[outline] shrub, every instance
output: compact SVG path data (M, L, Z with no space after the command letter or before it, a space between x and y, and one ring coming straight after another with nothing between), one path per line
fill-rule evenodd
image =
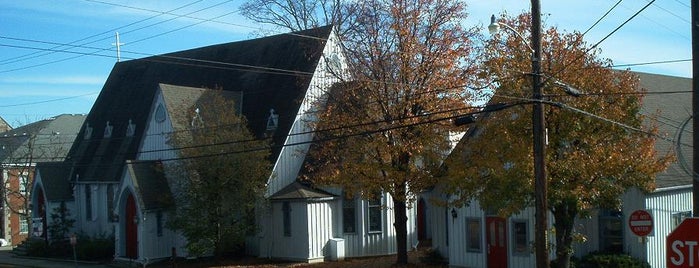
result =
M424 257L420 257L420 261L425 264L430 265L440 265L448 263L448 262L440 253L437 249L431 248L425 252Z
M614 268L618 267L631 268L650 268L651 266L646 262L630 256L625 254L614 254L604 253L594 252L596 253L591 253L583 257L577 265L576 267L581 268L590 268L601 267Z
M26 252L27 256L37 257L48 257L49 255L49 247L45 240L39 239L33 239L29 238L31 239L25 243L27 243Z
M108 260L112 259L114 254L114 241L113 237L109 236L109 237L103 235L95 238L91 238L84 235L79 235L75 250L78 259L83 260L93 261Z

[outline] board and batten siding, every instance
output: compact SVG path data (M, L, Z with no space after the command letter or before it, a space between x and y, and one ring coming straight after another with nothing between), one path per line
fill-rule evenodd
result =
M157 122L154 115L157 108L160 105L166 106L162 94L162 89L158 89L149 113L149 118L147 121L147 126L136 126L136 128L145 127L144 136L139 146L139 150L136 159L141 160L147 160L170 159L176 158L177 154L167 142L173 130L171 118L171 115L166 113L165 120L162 122Z
M645 258L652 267L665 267L666 263L666 237L675 227L672 222L673 214L688 211L692 211L692 189L690 184L688 187L671 190L653 192L645 197L645 208L653 216L654 224L654 230L647 238L646 243L639 243L638 237L628 231L633 239L626 240L633 245L632 252L640 251L638 257L645 255Z
M269 228L270 235L264 242L268 247L261 250L267 250L271 253L271 257L290 260L303 261L307 261L309 254L309 235L308 228L309 224L307 215L308 213L305 200L290 200L286 201L275 201L271 202L271 220ZM285 236L284 231L283 206L284 202L288 202L290 210L290 236ZM261 254L265 254L263 251Z
M274 164L272 172L268 180L266 192L265 196L268 197L295 181L310 146L309 142L313 139L312 128L309 123L316 120L313 111L314 107L333 84L340 81L340 79L327 70L326 63L329 56L334 54L341 58L341 62L345 62L336 36L332 30L324 48L323 53L314 72L305 95L289 132L277 160Z
M321 200L309 200L307 205L308 217L308 233L309 253L308 260L322 260L325 258L330 256L329 247L329 242L333 235L336 231L333 225L333 221L335 213L334 210L337 209L336 202L332 200L323 201Z
M659 268L666 266L666 243L665 239L674 227L672 220L673 214L692 210L692 199L691 186L672 189L660 190L646 195L634 188L626 192L622 197L622 209L621 222L623 230L623 250L633 257L645 260L653 267ZM600 238L600 224L599 219L600 211L594 211L589 218L576 220L576 230L586 236L588 240L584 243L575 244L575 256L580 257L599 250ZM629 216L636 210L646 210L653 216L654 230L644 239L632 233L628 225Z
M356 224L357 230L353 233L344 233L340 236L345 240L345 257L352 257L375 256L393 254L397 253L397 248L395 239L396 233L394 226L395 219L393 210L394 206L393 200L391 196L384 193L381 198L382 209L381 211L382 222L381 224L382 228L381 232L368 232L368 201L360 199L353 199L352 202L356 202ZM407 224L407 245L408 251L412 247L417 245L416 208L416 203L410 205L406 213L408 219ZM343 203L349 200L342 200Z

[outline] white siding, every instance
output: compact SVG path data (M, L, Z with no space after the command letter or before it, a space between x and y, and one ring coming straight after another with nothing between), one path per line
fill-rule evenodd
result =
M269 239L263 242L269 246L268 250L271 254L271 257L291 260L304 261L308 261L309 251L309 231L308 212L305 200L300 200L296 201L288 201L291 209L290 217L291 227L291 231L290 236L284 236L283 206L283 201L275 201L271 203L271 225L268 230L270 235L265 238Z
M333 236L334 231L333 224L335 202L314 202L312 201L307 204L308 218L308 233L309 253L308 260L323 259L329 256L329 252L328 247L329 241Z
M484 216L477 201L473 201L469 206L456 209L457 213L457 218L452 217L450 208L441 207L442 213L445 214L440 217L449 227L449 241L448 253L450 265L466 267L487 267L486 262L487 252L485 230L486 225ZM467 233L467 226L466 224L468 219L478 219L481 224L481 252L468 252L466 248ZM442 238L443 241L448 238Z
M136 128L145 127L144 136L139 148L139 152L136 158L138 160L147 160L170 159L176 158L178 154L173 150L167 150L172 148L167 142L173 130L171 116L166 112L165 122L157 122L154 117L154 110L160 105L166 106L162 94L162 90L158 89L149 113L149 117L147 121L147 126L136 126Z
M665 191L653 193L647 196L645 200L645 204L646 208L653 217L654 223L654 230L652 234L648 236L647 242L643 244L639 243L637 238L635 241L637 245L646 245L637 247L644 250L643 255L645 255L647 260L652 267L664 267L666 259L666 237L673 230L672 219L672 214L687 211L692 211L692 204L693 200L691 187L686 188L669 191ZM629 236L636 236L632 234Z
M367 227L368 223L367 215L368 211L368 202L364 200L359 200L356 207L357 225L357 232L350 234L342 234L342 238L345 239L346 257L374 256L392 254L397 253L396 240L395 242L396 232L393 223L395 222L394 211L393 212L394 205L392 197L386 193L382 197L382 232L369 232ZM408 218L407 229L407 248L409 249L416 244L415 209L415 204L411 204L411 208L405 212Z
M82 232L91 237L106 237L111 236L114 232L114 225L111 221L110 215L108 215L107 202L107 187L111 183L78 183L74 188L74 195L76 202L76 206L74 212L71 212L76 219L75 227ZM87 205L85 200L86 188L89 188L91 193L91 209L92 217L88 219L86 216Z
M317 100L325 94L332 84L340 80L326 69L326 58L333 54L342 56L338 41L333 31L328 40L323 51L323 54L313 75L299 111L295 118L290 131L286 139L277 161L274 165L272 173L268 180L266 198L272 195L295 180L304 160L310 144L305 142L311 141L313 137L309 123L317 120L311 111L317 103ZM290 144L297 144L302 143L304 144L288 146Z

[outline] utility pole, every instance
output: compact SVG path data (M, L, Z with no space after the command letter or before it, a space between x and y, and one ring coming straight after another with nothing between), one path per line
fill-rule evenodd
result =
M693 185L693 217L699 217L699 176L696 175L699 173L699 151L696 146L699 146L699 124L696 119L699 118L699 59L698 61L699 53L699 0L691 0L691 23L692 45L692 89L693 87L692 102L693 130L693 143L694 147L693 152L693 167L692 171Z
M542 99L541 70L541 12L539 0L531 0L531 45L533 50L532 61L532 78L533 98L535 102L533 108L532 122L533 128L533 144L535 187L535 244L536 266L539 268L549 268L547 229L548 224L547 217L548 212L547 197L547 184L545 154L545 120Z

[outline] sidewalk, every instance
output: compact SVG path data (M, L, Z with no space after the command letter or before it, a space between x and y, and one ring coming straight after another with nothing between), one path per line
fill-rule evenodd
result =
M71 261L67 261L52 259L37 258L27 257L19 257L14 255L11 250L11 247L0 247L0 264L21 267L51 268L76 268L76 263ZM111 266L101 264L83 263L78 262L77 267L98 268L106 268Z

